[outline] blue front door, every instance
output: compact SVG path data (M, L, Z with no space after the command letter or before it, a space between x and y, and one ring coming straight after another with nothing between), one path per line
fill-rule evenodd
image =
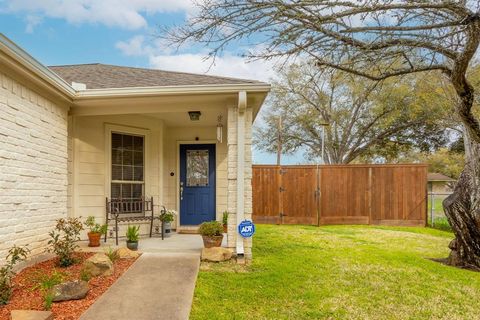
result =
M215 200L215 184L216 180L215 173L215 144L191 144L187 145L180 145L180 223L183 225L197 225L203 222L215 220L215 213L216 209Z

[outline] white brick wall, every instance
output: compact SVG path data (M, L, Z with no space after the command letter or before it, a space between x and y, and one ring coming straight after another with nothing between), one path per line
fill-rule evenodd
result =
M13 244L22 245L28 244L33 254L42 253L48 239L48 233L53 227L56 219L67 216L67 107L56 104L0 72L0 264L2 264L7 251Z

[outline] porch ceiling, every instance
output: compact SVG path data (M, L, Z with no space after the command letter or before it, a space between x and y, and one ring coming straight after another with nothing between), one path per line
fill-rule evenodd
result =
M236 106L238 103L238 92L230 92L226 93L205 93L157 95L153 95L136 97L125 96L117 97L91 97L87 99L83 99L75 100L73 106L68 114L76 116L99 115L128 114L140 114L154 116L171 123L182 122L186 119L192 124L195 122L188 119L188 111L201 111L202 115L201 120L198 125L216 124L217 117L221 112L225 113L227 106ZM247 92L248 101L248 105L252 107L255 115L257 114L266 96L267 92Z
M192 127L216 126L218 122L218 116L222 114L222 123L225 127L226 123L227 113L227 107L214 106L209 108L192 109L188 111L200 111L201 113L200 119L198 121L194 121L190 120L189 116L187 111L177 112L149 113L145 113L144 116L162 119L167 126L174 127L181 127L185 126Z

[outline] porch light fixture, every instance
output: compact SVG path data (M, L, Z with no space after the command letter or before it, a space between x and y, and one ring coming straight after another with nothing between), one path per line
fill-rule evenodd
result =
M222 115L220 114L217 119L217 141L220 143L224 142L223 141L223 128L222 119Z
M200 119L201 113L200 111L189 111L188 113L191 121L198 121Z

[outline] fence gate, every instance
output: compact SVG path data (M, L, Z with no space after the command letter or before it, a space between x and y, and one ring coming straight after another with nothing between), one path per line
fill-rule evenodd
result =
M280 211L279 213L282 218L281 223L286 224L297 224L316 225L318 222L318 181L317 176L319 171L315 168L298 166L284 166L279 170L281 183L279 188L280 196Z
M326 224L376 224L425 226L427 214L427 192L426 188L427 172L427 165L406 164L404 165L329 165L287 166L253 165L253 220L258 223L319 225Z
M318 224L318 205L319 195L318 174L319 170L310 166L272 166L254 165L252 182L253 190L253 213L254 221L258 223L285 224Z
M278 224L282 223L282 219L280 205L280 193L279 189L281 185L280 178L280 167L274 166L253 166L252 188L253 206L254 220L259 223L263 223Z

